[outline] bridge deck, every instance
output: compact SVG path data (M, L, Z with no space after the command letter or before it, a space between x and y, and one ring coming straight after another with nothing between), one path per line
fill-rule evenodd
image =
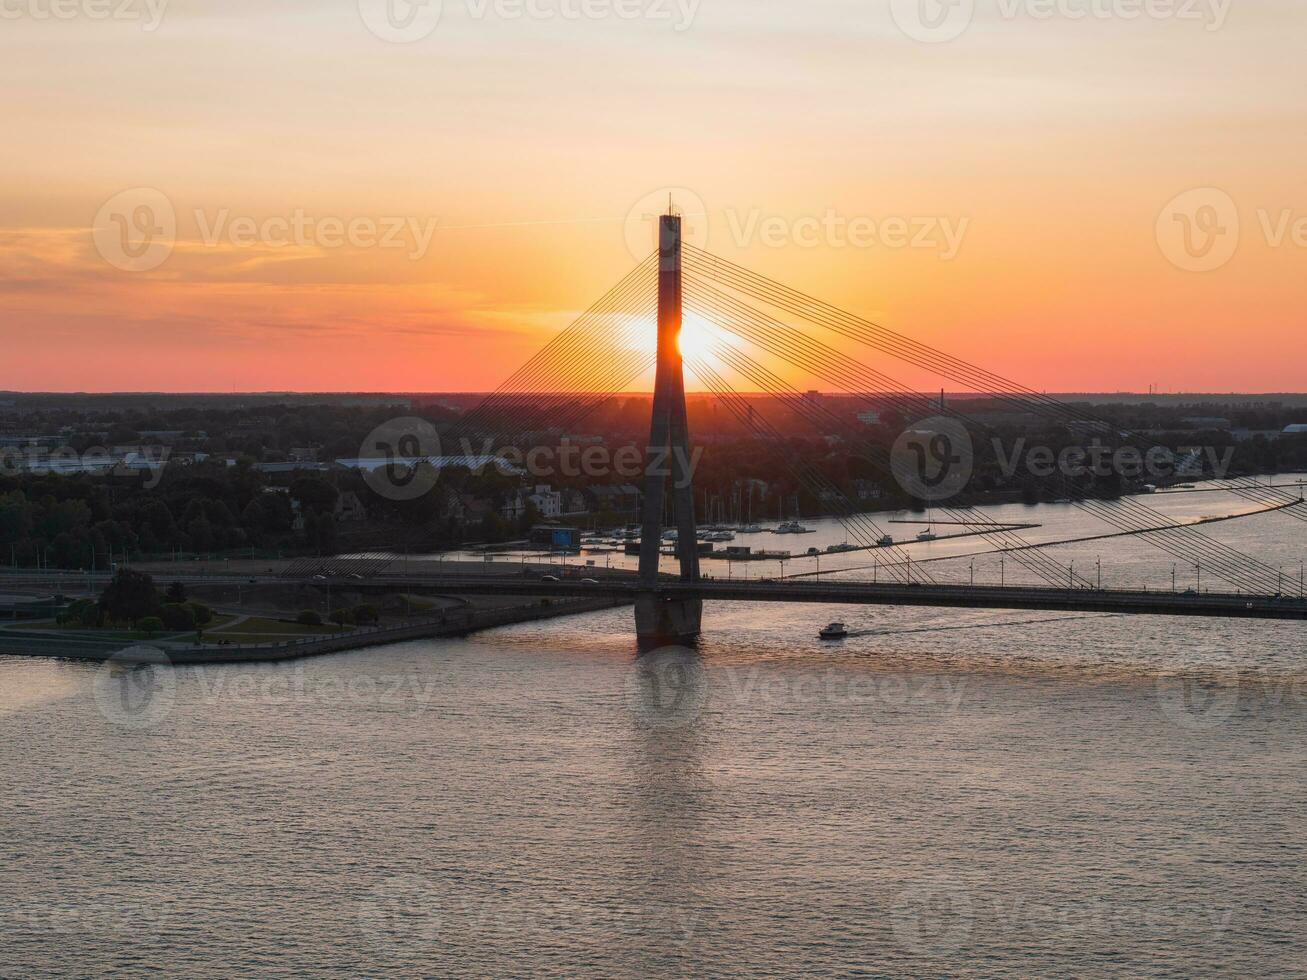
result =
M692 584L669 580L658 585L657 593L668 598L699 598L711 601L763 601L801 603L929 606L940 607L1054 610L1257 619L1307 620L1307 602L1297 597L1255 596L1219 593L1192 594L1083 589L811 582L728 581L708 580ZM455 594L580 595L633 596L643 591L637 582L624 578L598 579L593 584L576 581L543 582L525 577L426 577L403 580ZM372 581L381 584L383 577Z
M800 603L894 605L969 608L1047 610L1252 619L1307 620L1307 601L1297 596L1269 596L1208 592L1200 594L1140 591L852 582L707 579L690 585L668 577L659 583L656 592L668 598L699 598L710 601L762 601ZM633 598L645 591L631 574L596 571L594 583L571 577L551 583L530 575L514 575L436 572L424 570L413 574L386 573L342 578L315 576L298 581L306 585L367 591L421 588L447 594ZM41 588L51 591L106 582L106 574L64 576L22 572L1 577L8 588ZM286 585L293 581L280 574L255 575L189 574L178 571L167 577L196 585Z

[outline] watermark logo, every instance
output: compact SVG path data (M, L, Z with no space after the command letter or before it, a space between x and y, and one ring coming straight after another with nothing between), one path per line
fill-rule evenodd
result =
M177 222L175 209L166 195L154 188L140 187L121 192L105 202L97 214L93 226L93 240L96 250L107 263L123 271L144 272L158 268L171 256L176 242Z
M627 672L625 684L628 705L644 727L661 730L676 730L689 727L700 717L708 697L708 677L701 658L696 651L681 646L668 646L653 651L639 658Z
M890 459L892 473L903 491L920 500L934 502L950 499L965 489L972 475L974 464L974 448L969 432L958 420L937 415L915 423L899 435L892 448Z
M365 938L386 952L394 954L407 950L428 948L440 937L443 920L441 911L432 898L438 893L432 882L418 876L402 875L387 878L374 887L358 905L358 922Z
M707 208L702 198L692 190L682 187L665 187L646 194L631 206L623 223L624 239L630 255L641 262L660 245L660 218L667 214L670 206L681 218L682 242L698 248L707 248L709 232L709 218Z
M890 0L890 10L894 22L907 37L922 43L941 43L954 40L961 36L970 25L975 13L975 0Z
M406 501L418 499L431 491L439 478L441 451L440 435L432 424L422 418L409 417L389 420L376 428L367 436L360 448L360 459L366 484L381 497L394 501Z
M1163 255L1176 267L1189 272L1210 272L1225 266L1234 256L1240 241L1240 219L1238 207L1229 194L1215 187L1191 189L1173 198L1161 211L1156 221L1156 238Z
M358 8L363 22L370 32L381 40L391 43L412 43L428 38L436 29L443 14L443 0L358 0Z
M903 949L914 954L935 956L952 954L962 949L971 937L975 918L972 896L966 889L954 885L933 883L912 886L898 893L890 911L890 921L895 938Z
M1181 728L1195 732L1211 731L1226 723L1238 707L1239 689L1237 685L1220 684L1193 674L1160 675L1155 682L1155 696L1160 709L1166 718Z
M92 682L93 697L102 716L116 726L133 731L145 731L160 725L172 712L176 697L176 677L169 658L162 650L149 646L135 646L116 653L99 668Z

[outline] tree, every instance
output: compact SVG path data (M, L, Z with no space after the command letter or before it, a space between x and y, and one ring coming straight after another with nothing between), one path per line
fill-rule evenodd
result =
M166 599L170 603L179 604L187 602L187 594L186 589L183 583L179 581L174 581L168 587L165 594Z
M151 616L140 619L138 626L141 631L152 634L158 632L164 628L164 622L158 617Z
M297 614L296 622L300 625L309 626L320 626L322 623L321 615L317 612L313 610L303 610Z
M188 606L192 614L194 623L196 627L202 628L212 622L214 615L213 610L209 607L201 603L195 602L189 602Z
M159 617L168 629L180 631L192 629L196 626L194 612L190 606L179 603L167 603L162 606Z
M374 625L380 620L379 612L375 606L368 604L361 604L353 608L353 620L360 625Z
M296 479L289 488L290 496L299 502L305 511L331 512L335 506L338 492L333 485L320 478L306 478Z
M135 623L144 617L153 615L158 608L159 601L152 577L146 573L127 568L119 570L100 597L100 606L111 619Z

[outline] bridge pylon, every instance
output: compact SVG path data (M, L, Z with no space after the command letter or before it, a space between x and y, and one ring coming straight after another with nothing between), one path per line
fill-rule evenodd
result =
M682 226L680 216L670 214L659 217L657 364L644 490L639 574L641 585L648 588L637 599L635 610L637 633L641 647L695 643L701 629L702 599L663 599L657 592L665 506L670 498L672 520L677 532L676 550L681 582L698 582L700 575L692 480L692 469L680 337L682 325Z

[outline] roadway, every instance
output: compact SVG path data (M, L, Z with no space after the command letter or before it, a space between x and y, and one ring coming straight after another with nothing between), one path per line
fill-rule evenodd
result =
M1201 593L1053 588L822 581L730 580L710 579L688 584L665 576L655 590L666 598L698 598L708 601L733 601L1071 611L1248 619L1307 620L1307 602L1296 596L1256 596L1205 591ZM449 595L495 595L571 598L586 597L631 600L646 591L632 574L586 569L592 578L502 574L488 570L433 571L428 567L399 573L388 570L362 578L353 576L290 578L280 575L187 574L174 571L165 581L180 580L191 586L276 586L299 585L361 591L399 591L421 589ZM0 578L6 588L22 587L71 592L87 585L86 574L73 574L61 581L51 575L8 574ZM103 585L104 573L91 577L95 585Z

